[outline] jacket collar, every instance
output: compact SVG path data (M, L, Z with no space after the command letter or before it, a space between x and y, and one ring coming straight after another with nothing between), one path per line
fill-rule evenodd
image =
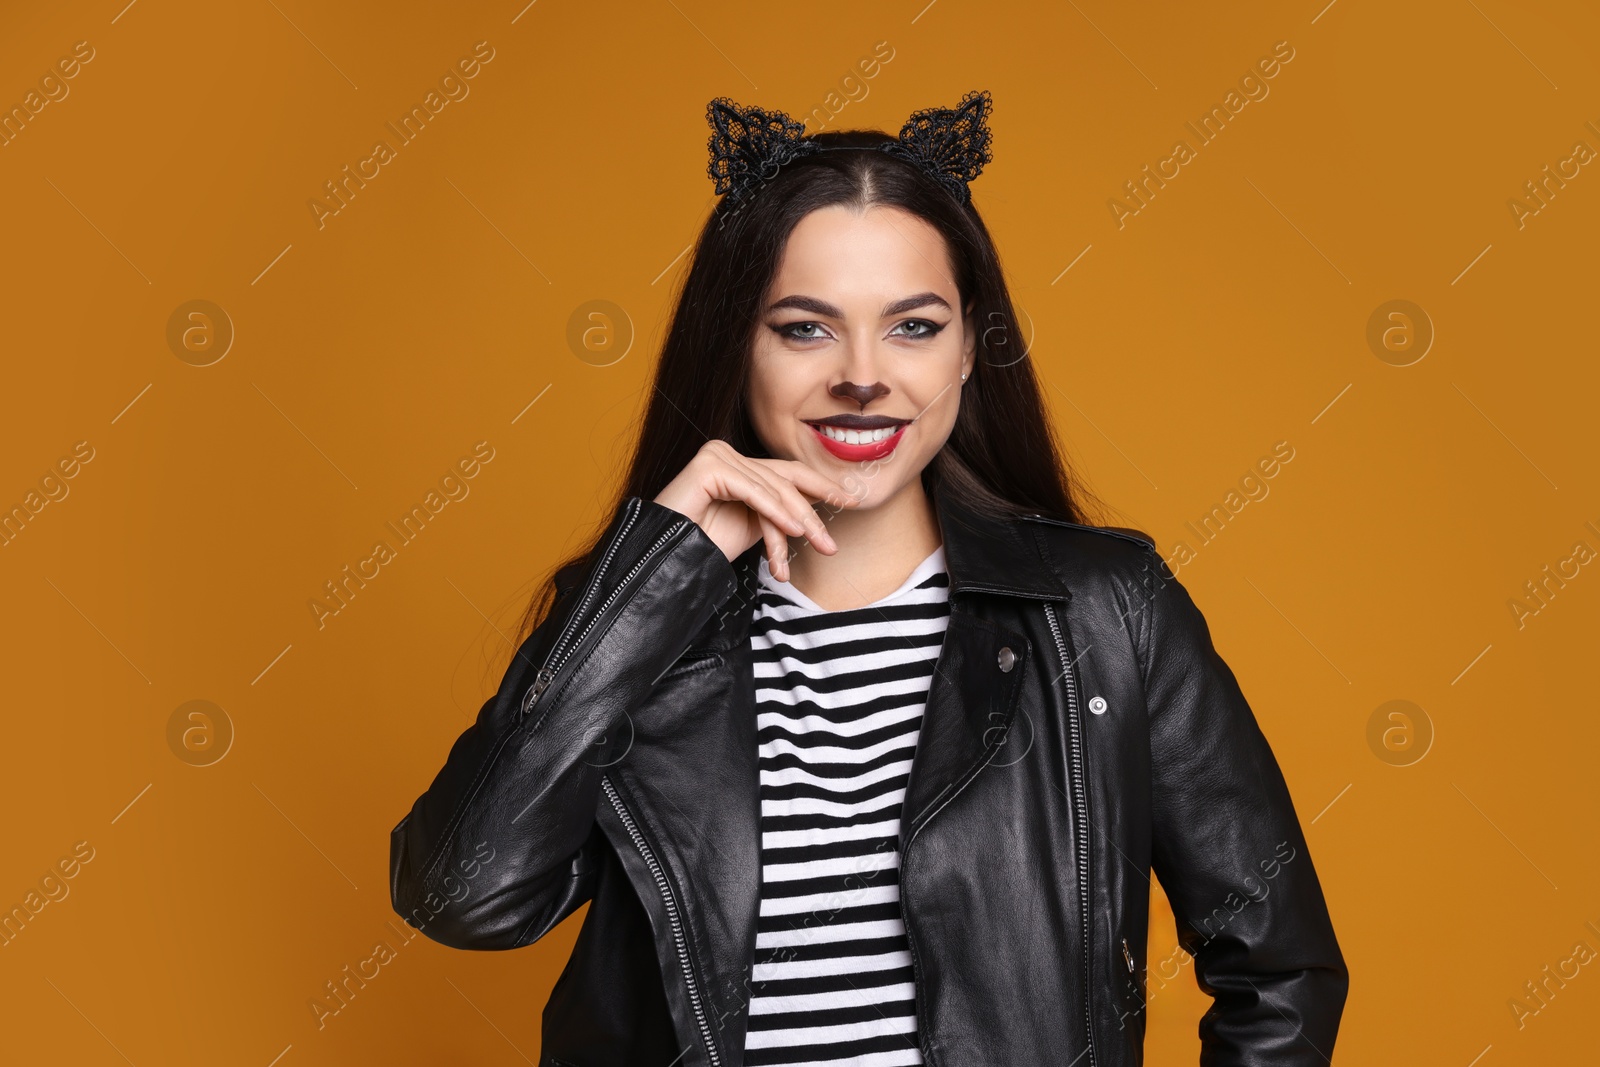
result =
M944 545L951 595L962 592L998 594L1045 600L1067 600L1071 596L1062 575L1045 550L1036 528L1028 517L994 517L964 506L943 482L935 487L933 496Z
M933 496L944 549L951 597L961 593L995 594L1043 600L1067 601L1071 595L1060 569L1047 553L1032 517L993 516L965 506L943 482L934 488ZM756 569L765 550L765 542L759 540L735 561L739 588L754 590Z

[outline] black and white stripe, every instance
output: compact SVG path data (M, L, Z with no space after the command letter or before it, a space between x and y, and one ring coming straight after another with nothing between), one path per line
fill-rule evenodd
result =
M948 579L942 546L919 565L896 592L863 608L827 612L787 583L775 582L763 560L751 633L758 724L762 850L761 897L745 1060L748 1067L853 1064L865 1067L920 1065L911 960L900 908L898 840L903 799L933 673L948 621Z

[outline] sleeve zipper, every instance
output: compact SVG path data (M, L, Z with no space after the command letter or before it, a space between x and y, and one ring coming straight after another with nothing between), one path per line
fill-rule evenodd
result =
M579 633L574 636L570 629L561 637L547 659L546 666L538 672L522 703L521 714L526 717L549 686L564 663L605 615L608 609L627 588L643 567L660 549L664 544L688 526L686 520L674 524L659 537L623 578ZM630 517L607 553L596 575L596 580L605 571L637 513Z

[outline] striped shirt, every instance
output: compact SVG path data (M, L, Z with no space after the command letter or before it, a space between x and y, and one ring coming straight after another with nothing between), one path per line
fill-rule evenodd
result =
M895 592L863 608L826 611L788 583L776 581L762 559L751 633L759 748L761 893L744 1062L750 1067L854 1064L860 1067L899 1067L924 1063L918 1048L912 965L900 906L898 845L902 805L928 693L948 622L948 578L942 545L923 561Z

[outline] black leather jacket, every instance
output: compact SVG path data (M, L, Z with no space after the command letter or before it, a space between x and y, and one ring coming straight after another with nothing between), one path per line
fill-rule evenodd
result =
M1127 1067L1142 1063L1147 919L1152 870L1169 897L1200 986L1215 999L1199 1025L1207 1065L1327 1065L1349 983L1315 870L1277 763L1232 672L1215 651L1203 616L1139 531L978 515L936 489L952 607L902 808L900 888L913 965L920 1050L927 1065ZM731 563L694 521L656 502L632 496L611 518L595 565L562 570L555 611L522 645L494 695L453 745L443 769L391 833L392 906L432 940L461 949L511 949L534 943L583 903L591 902L569 961L544 1008L541 1067L741 1067L760 880L757 730L748 637L761 543Z

